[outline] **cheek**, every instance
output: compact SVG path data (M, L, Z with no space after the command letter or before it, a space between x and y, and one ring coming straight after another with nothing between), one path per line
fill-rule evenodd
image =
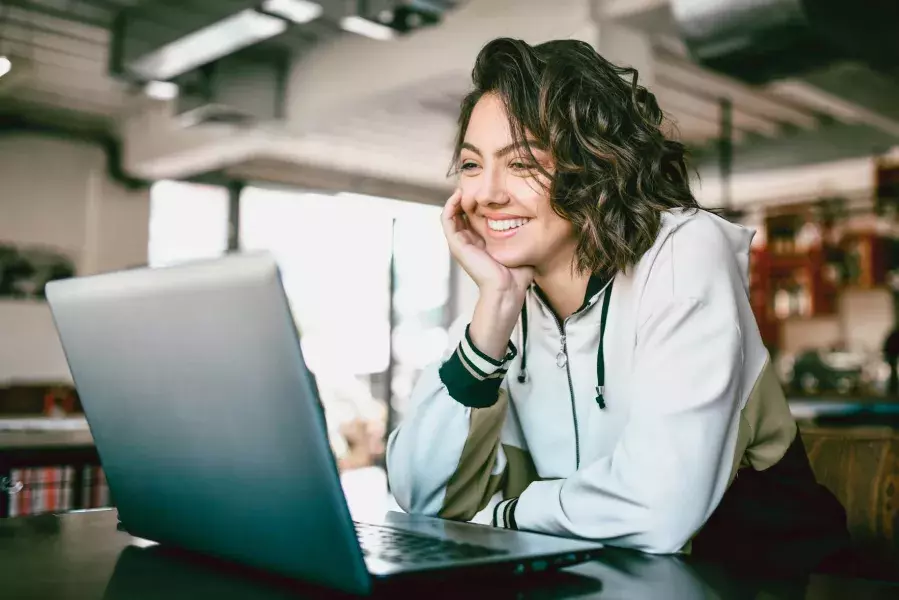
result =
M545 210L540 213L540 221L543 225L541 233L546 244L553 246L557 246L571 240L575 237L574 229L572 224L555 213L547 204Z
M553 230L561 237L570 238L575 236L574 228L571 222L553 213Z
M528 210L532 215L542 216L543 211L549 208L549 201L545 191L539 187L538 183L532 179L511 175L507 178L506 185L509 195L516 199L516 201Z

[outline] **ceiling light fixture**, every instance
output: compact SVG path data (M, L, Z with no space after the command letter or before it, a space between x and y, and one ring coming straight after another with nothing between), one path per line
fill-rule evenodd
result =
M373 39L383 41L387 41L396 38L396 33L392 28L377 22L355 15L342 18L340 22L341 28L349 32Z
M147 54L128 65L130 71L145 80L167 80L266 39L279 35L287 29L288 25L285 20L250 9L246 9L165 45Z
M279 16L296 23L301 24L310 22L320 17L323 12L323 8L320 4L306 0L265 0L262 5L263 12Z
M12 62L8 57L0 55L0 77L4 76L11 71L12 67Z
M166 101L173 100L179 96L179 86L173 82L159 81L150 81L145 85L144 90L145 94L152 99Z

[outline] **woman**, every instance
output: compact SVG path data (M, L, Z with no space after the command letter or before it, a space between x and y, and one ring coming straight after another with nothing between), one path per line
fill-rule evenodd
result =
M478 285L479 297L472 316L464 318L445 361L424 371L412 394L412 409L389 439L387 462L391 488L404 511L470 521L498 492L503 499L489 511L495 526L590 539L649 552L794 559L797 552L816 563L846 544L845 514L835 499L815 483L795 425L760 338L747 297L748 252L752 233L700 209L689 188L683 145L665 138L660 129L662 115L652 94L637 84L637 72L609 64L586 43L568 40L532 46L517 40L497 39L482 49L473 71L474 90L463 100L455 156L460 182L441 215L452 255Z

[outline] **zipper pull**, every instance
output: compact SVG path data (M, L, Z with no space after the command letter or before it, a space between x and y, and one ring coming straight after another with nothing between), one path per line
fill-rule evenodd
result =
M561 338L561 347L556 357L556 363L559 368L564 368L566 365L568 360L566 348L566 335L562 333Z

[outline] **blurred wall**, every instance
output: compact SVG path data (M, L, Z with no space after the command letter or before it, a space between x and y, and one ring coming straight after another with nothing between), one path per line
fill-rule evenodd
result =
M50 247L68 254L75 263L78 274L84 275L145 264L147 259L149 211L149 190L129 190L108 178L104 149L87 141L23 134L0 136L0 243ZM16 380L41 382L68 381L70 377L47 306L42 302L0 299L0 385Z

